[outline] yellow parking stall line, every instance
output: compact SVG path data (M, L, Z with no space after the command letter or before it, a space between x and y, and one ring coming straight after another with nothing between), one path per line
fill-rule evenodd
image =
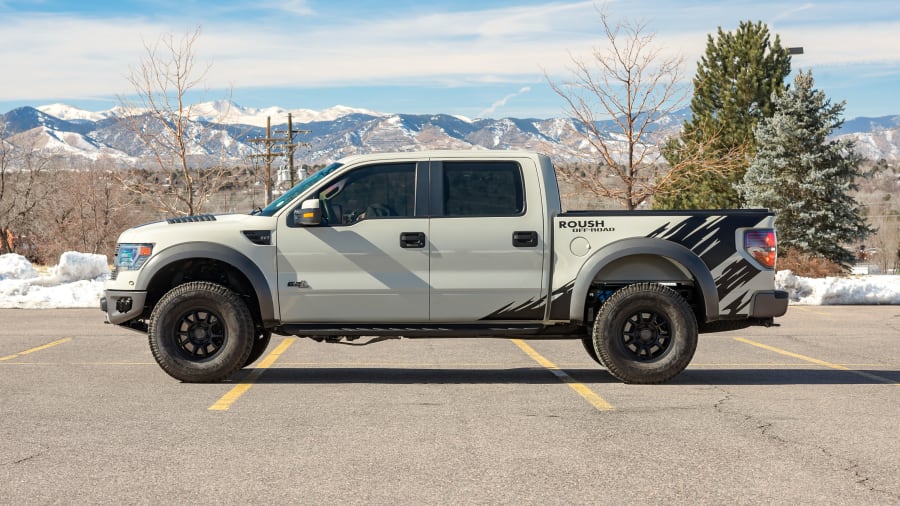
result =
M833 314L828 312L812 309L808 306L804 306L792 305L789 310L793 311L797 310L824 316L830 316Z
M237 385L224 395L214 404L207 409L214 411L224 411L229 409L233 403L237 401L242 395L252 387L265 370L272 366L281 355L296 339L287 336L277 347L264 358L260 364L249 373L242 382Z
M900 386L900 384L890 379L862 371L852 369L843 365L832 363L792 352L760 343L745 338L735 337L736 341L780 354L808 362L828 368L845 371L882 383Z
M541 355L529 345L523 341L518 339L514 339L511 341L536 362L543 367L547 369L565 383L598 410L605 411L615 410L614 407L584 384L578 382L555 364Z
M16 354L0 357L0 361L5 361L10 360L32 353L44 350L49 348L72 340L72 337L67 337L39 346L20 352Z

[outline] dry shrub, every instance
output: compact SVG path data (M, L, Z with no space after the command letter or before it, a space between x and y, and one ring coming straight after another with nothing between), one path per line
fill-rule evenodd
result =
M102 159L98 161L70 162L54 161L54 165L34 185L45 197L40 200L31 212L27 226L19 227L19 247L17 252L26 256L37 265L55 265L64 251L105 254L111 262L117 238L121 231L142 222L140 217L135 215L135 211L143 208L133 202L133 196L125 191L113 175L114 168L109 160Z
M819 256L795 249L780 250L777 265L778 270L791 270L795 275L804 277L821 278L831 276L841 276L846 274L846 270L836 263Z

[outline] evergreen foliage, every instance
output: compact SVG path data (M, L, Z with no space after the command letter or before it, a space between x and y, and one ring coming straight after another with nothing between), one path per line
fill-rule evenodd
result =
M823 92L815 89L811 71L806 73L801 71L785 94L775 99L775 114L760 123L755 132L759 148L738 189L750 207L767 207L776 212L780 246L818 255L846 267L854 261L854 254L846 245L865 239L872 231L866 224L859 207L850 193L858 189L856 181L863 173L860 167L862 159L853 149L853 142L849 140L828 140L828 136L843 123L844 102L833 105Z
M784 92L784 80L790 72L790 57L787 49L782 48L778 35L771 42L768 27L761 22L743 21L735 32L724 32L720 26L715 39L709 34L705 55L700 60L693 82L694 92L691 102L692 119L685 122L681 138L672 141L662 150L670 166L679 166L693 146L709 145L713 148L703 157L711 163L715 157L733 156L736 151L745 153L740 162L726 171L709 171L695 165L683 167L683 175L675 180L670 190L656 199L654 208L692 209L740 207L741 203L733 185L741 180L755 150L753 130L760 120L771 116L773 112L772 98Z

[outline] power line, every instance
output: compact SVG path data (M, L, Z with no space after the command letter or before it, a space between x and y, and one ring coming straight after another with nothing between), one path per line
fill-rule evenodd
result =
M297 147L310 147L310 143L303 142L299 143L294 143L294 135L299 134L309 134L312 130L304 130L294 129L292 123L292 114L288 112L288 117L287 130L276 130L275 133L279 133L286 135L285 140L281 147L288 150L290 185L292 188L295 184L294 159L294 152ZM300 181L306 177L305 171L301 166L301 174Z
M273 132L282 135L273 137L271 127L271 116L267 116L266 135L262 138L251 138L248 142L265 144L265 152L251 155L253 157L263 157L265 161L266 173L265 177L266 195L266 205L272 201L272 185L271 164L273 159L284 156L288 156L291 187L295 185L294 162L294 155L296 147L310 147L309 143L294 143L294 134L308 134L312 130L299 130L293 128L292 119L292 114L288 112L288 130L277 130ZM307 175L303 172L300 179L304 179Z

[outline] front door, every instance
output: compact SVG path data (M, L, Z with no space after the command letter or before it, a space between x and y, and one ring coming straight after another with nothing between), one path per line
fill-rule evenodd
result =
M287 323L338 322L428 322L429 278L428 217L417 217L415 200L417 172L415 163L370 164L349 172L317 193L327 221L320 226L306 227L293 224L291 218L280 219L276 236L279 301L282 320Z

